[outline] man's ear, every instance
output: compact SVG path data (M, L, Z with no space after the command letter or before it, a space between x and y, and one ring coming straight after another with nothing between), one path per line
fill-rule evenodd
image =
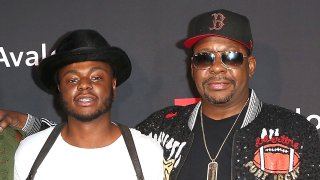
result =
M112 81L112 88L114 96L116 95L116 90L117 80L115 77Z
M250 78L254 75L256 68L256 58L253 56L249 56L248 59L249 72L249 76Z
M194 79L194 67L191 62L190 67L190 71L192 79Z

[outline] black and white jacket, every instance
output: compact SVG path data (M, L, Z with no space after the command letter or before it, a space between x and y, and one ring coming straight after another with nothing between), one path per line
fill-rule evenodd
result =
M232 161L232 168L230 171L232 179L244 179L248 180L255 179L309 179L316 180L320 179L320 140L316 128L302 116L284 108L277 106L264 103L259 100L253 90L251 90L250 101L241 129L236 130L233 138ZM165 175L167 180L173 180L177 179L179 172L185 161L193 141L194 136L192 132L201 103L202 102L184 107L180 106L170 106L154 113L136 127L140 131L145 134L149 135L160 143L164 150L164 157Z

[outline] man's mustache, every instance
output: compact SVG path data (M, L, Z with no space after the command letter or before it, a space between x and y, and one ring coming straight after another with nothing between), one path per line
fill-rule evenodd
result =
M202 84L204 87L208 82L213 81L221 81L221 80L230 82L231 84L235 85L235 81L234 80L224 76L213 76L203 81Z

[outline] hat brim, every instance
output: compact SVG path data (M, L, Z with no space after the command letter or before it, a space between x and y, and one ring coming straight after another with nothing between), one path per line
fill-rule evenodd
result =
M224 36L217 34L202 34L204 35L200 35L192 37L184 41L184 46L188 48L193 48L194 45L199 41L207 37L213 36L225 38L239 43L243 45L245 48L250 49L248 45L246 43L233 39L229 37Z
M104 49L91 49L74 51L56 54L48 57L42 60L38 68L39 78L40 82L45 90L50 93L56 93L57 89L56 78L56 74L59 69L67 65L78 62L89 61L101 61L106 63L110 65L114 72L115 76L117 79L117 86L121 85L125 81L128 79L131 73L131 63L129 58L125 52L119 48L115 47L111 47Z

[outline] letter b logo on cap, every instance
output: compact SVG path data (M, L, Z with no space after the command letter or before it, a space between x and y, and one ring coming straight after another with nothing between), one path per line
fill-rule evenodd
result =
M211 30L221 30L223 28L224 24L225 16L223 14L219 13L215 13L211 15L213 17L212 22L212 26L208 28Z

